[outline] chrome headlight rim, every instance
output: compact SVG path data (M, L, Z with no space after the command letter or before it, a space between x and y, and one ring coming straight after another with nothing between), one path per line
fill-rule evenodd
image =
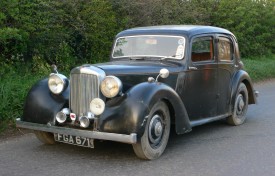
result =
M118 77L111 75L107 76L102 80L102 81L100 85L100 89L102 94L106 97L108 98L112 98L116 96L122 92L122 84L121 80ZM109 91L108 93L108 89L104 89L103 85L104 86L105 85L106 87L106 82L108 79L112 79L116 84L112 87L116 89L113 93L111 91L113 90L109 90Z
M67 77L61 74L57 73L52 73L49 77L48 81L48 85L49 89L52 93L57 95L62 94L67 87L68 87L68 83L69 81ZM56 83L56 87L58 82L59 84L57 85L62 85L60 86L62 87L57 90L52 87L54 87L53 85L54 81Z

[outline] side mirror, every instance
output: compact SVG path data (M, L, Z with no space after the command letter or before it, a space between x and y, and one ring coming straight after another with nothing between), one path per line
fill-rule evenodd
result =
M159 75L161 76L159 77L166 78L169 76L169 70L164 68L162 70L161 68Z
M157 82L159 77L163 78L167 78L169 75L169 70L165 68L164 68L160 70L159 74L156 79L155 82Z

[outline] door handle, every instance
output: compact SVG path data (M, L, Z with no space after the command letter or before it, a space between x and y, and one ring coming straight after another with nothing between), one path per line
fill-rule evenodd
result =
M197 70L199 68L195 67L190 67L189 65L189 70Z

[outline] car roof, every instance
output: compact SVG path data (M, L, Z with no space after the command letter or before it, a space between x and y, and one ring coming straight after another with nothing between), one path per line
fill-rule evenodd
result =
M191 25L164 25L162 26L156 26L140 27L129 29L123 31L119 33L116 37L126 36L137 35L148 35L152 34L157 35L161 35L165 34L170 35L184 35L188 37L192 37L192 36L201 34L210 33L214 33L229 34L234 36L231 32L225 29L218 27L211 26Z

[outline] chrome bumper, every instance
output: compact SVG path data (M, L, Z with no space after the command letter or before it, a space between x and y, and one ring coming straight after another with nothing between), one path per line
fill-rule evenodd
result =
M30 129L39 131L43 131L52 133L56 133L70 135L76 136L85 137L93 139L107 140L120 142L124 143L133 144L137 142L137 135L136 133L132 133L129 135L122 134L110 133L94 131L82 130L70 128L54 126L47 125L34 123L21 121L19 117L17 120L16 118L16 126L22 128Z

